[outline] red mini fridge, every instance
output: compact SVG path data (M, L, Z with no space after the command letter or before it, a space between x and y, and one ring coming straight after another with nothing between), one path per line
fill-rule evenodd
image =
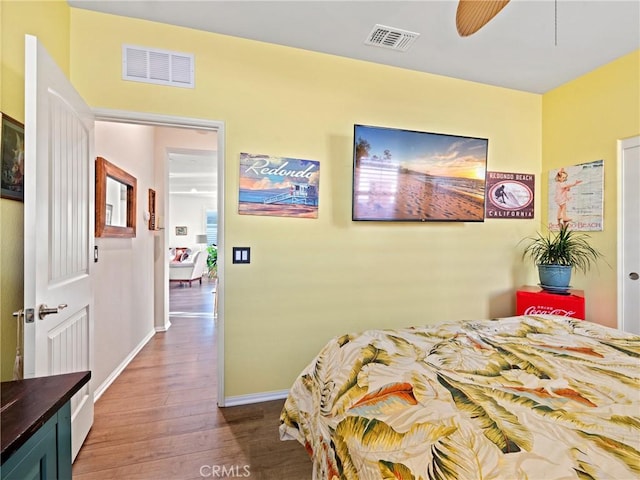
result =
M552 293L536 286L524 286L516 291L516 315L552 314L565 316L585 320L585 300L583 291L571 289L564 293Z

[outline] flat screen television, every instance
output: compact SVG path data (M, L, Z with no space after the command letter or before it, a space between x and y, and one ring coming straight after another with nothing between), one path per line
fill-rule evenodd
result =
M484 222L485 191L488 144L488 139L355 124L354 128L352 217L353 221Z

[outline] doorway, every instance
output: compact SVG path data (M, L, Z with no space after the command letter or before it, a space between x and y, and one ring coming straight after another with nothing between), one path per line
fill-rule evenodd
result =
M174 131L216 132L217 138L216 144L217 190L216 196L218 213L218 225L217 238L218 244L217 293L218 313L215 325L215 333L217 349L218 406L224 406L224 275L224 122L217 121L160 115L145 113L98 109L94 111L97 121L151 126ZM169 217L170 207L168 191L169 180L168 153L164 153L168 161L163 162L163 167L157 166L155 175L157 223L161 229L154 235L154 319L156 331L165 331L170 327L169 308L169 263L167 259L170 244Z
M156 136L163 139L163 143L167 145L166 152L169 178L168 185L169 210L166 216L165 227L169 232L169 319L181 316L208 318L213 323L215 316L215 293L217 280L214 262L217 258L217 132L180 129L163 127L156 129ZM195 147L186 149L184 145Z

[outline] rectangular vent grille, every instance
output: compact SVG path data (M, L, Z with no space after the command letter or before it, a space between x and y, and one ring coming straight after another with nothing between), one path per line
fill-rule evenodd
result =
M194 55L190 54L128 45L123 45L122 62L122 80L127 80L148 83L182 87L187 88L194 88Z
M419 33L407 31L392 27L376 24L365 41L365 44L385 48L401 51L407 51L409 48L420 35Z

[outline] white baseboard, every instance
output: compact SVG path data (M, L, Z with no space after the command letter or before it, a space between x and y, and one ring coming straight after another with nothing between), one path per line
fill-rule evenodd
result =
M167 323L161 326L156 326L155 329L156 332L165 332L170 328L171 324L170 320L169 322L168 320Z
M242 395L234 396L225 398L223 403L218 402L218 406L223 407L228 407L251 404L275 400L285 399L290 391L288 390L279 390L281 391L262 392L262 393Z
M117 378L139 352L155 334L157 330L151 330L143 339L129 354L123 361L107 378L99 387L94 390L94 404L108 388Z

